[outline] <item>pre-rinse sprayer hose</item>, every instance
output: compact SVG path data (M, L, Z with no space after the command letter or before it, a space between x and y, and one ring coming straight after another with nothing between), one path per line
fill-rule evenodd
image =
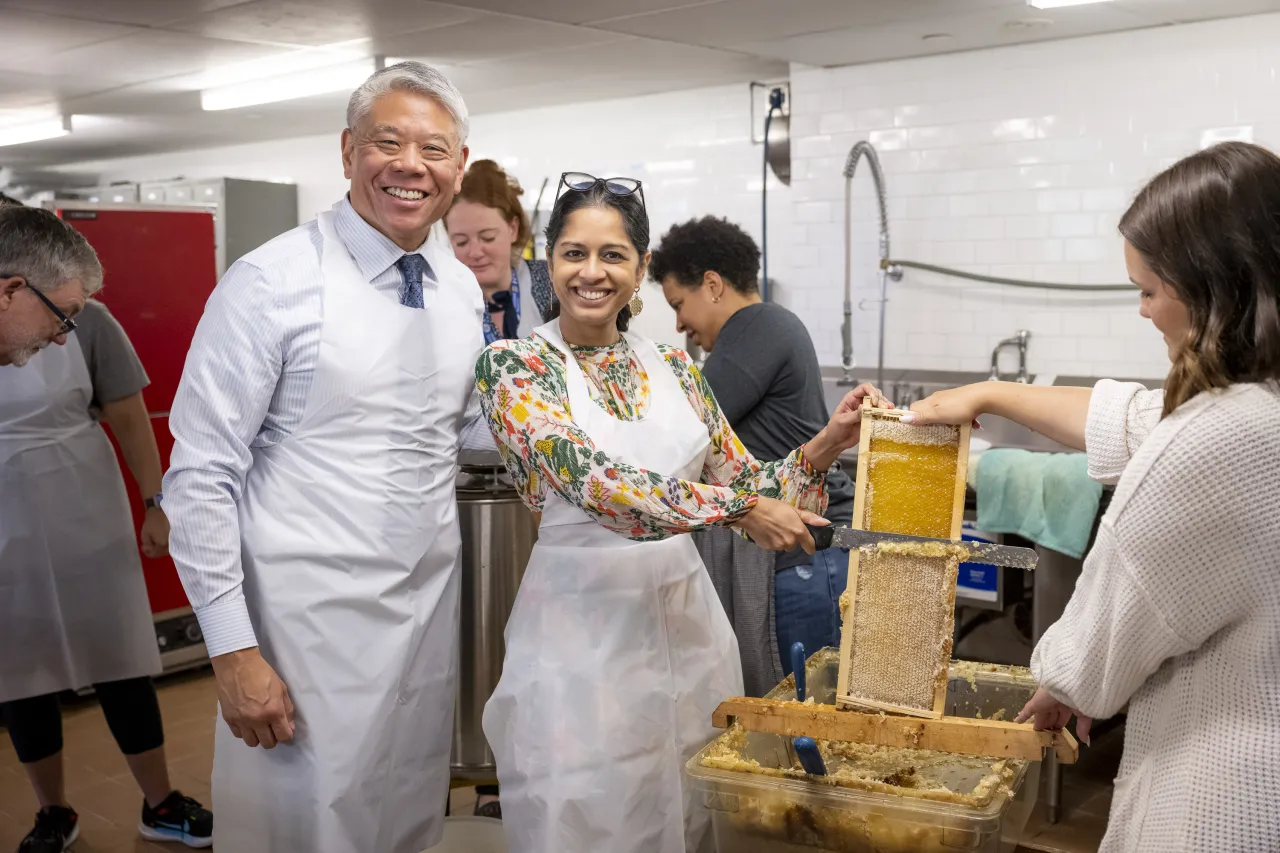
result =
M1032 281L974 273L931 264L889 258L889 228L884 177L877 152L868 140L859 140L849 151L843 170L845 181L845 256L841 364L843 371L842 384L853 384L852 371L856 364L853 351L852 294L852 240L851 185L859 161L865 157L869 164L874 182L879 217L880 295L876 301L879 306L879 328L877 382L883 385L887 292L888 279L901 280L903 269L913 269L971 281L1012 287L1059 291L1086 292L1109 292L1132 291L1132 284L1076 284Z

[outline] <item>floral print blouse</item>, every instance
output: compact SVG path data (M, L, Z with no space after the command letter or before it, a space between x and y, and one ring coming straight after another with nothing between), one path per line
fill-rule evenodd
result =
M781 461L761 463L750 456L722 414L705 379L685 352L659 344L659 349L707 429L711 444L700 482L693 483L633 467L594 449L591 438L578 428L569 409L564 354L537 335L523 339L494 341L479 358L476 374L481 403L500 452L525 505L540 512L551 492L581 509L611 530L635 541L650 541L736 522L754 507L758 495L777 499L821 515L826 505L825 473L813 470L799 448ZM573 354L583 371L591 398L613 416L629 422L644 417L650 398L649 380L637 355L624 338L609 347L572 347Z

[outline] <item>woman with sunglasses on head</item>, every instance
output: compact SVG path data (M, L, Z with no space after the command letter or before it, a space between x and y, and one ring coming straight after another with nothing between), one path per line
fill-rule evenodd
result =
M541 514L539 537L508 624L503 676L484 712L484 731L497 759L508 842L513 853L695 853L708 839L708 816L683 788L683 764L714 735L710 717L718 702L743 690L735 637L690 536L681 535L716 526L736 527L768 549L815 548L805 524L824 524L825 471L840 452L856 443L862 387L848 396L823 432L781 461L763 464L750 457L717 407L714 397L687 354L627 332L628 320L643 307L637 295L648 264L649 225L639 181L566 173L546 230L557 317L525 340L496 342L477 364L477 387L504 460L528 507Z
M523 191L519 183L491 159L473 162L464 176L461 188L443 220L457 259L472 271L481 287L487 307L484 323L486 345L496 340L527 337L538 326L550 318L554 298L546 261L524 260L523 254L531 235L529 219L520 201Z
M1163 335L1173 364L1162 392L1105 379L1091 390L988 382L937 394L913 406L915 423L963 423L986 412L1012 419L1087 453L1094 478L1119 483L1064 616L1041 637L1031 661L1040 689L1020 715L1040 728L1061 729L1074 713L1086 743L1091 718L1108 718L1129 704L1123 753L1102 852L1280 851L1280 468L1280 157L1260 147L1238 142L1213 146L1176 163L1145 186L1119 223L1129 275L1140 292L1140 311Z

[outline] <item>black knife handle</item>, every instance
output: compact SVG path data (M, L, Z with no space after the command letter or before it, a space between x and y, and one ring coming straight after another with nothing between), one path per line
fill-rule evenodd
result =
M834 529L832 525L824 526L806 525L807 528L814 540L816 549L820 551L829 549L832 545L834 536Z

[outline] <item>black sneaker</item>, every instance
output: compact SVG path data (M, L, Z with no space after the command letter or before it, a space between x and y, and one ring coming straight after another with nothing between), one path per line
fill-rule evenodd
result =
M154 810L144 801L139 831L143 838L153 841L177 841L194 848L206 848L213 844L212 829L213 815L196 800L184 796L178 791L174 791Z
M477 804L474 808L473 815L488 818L502 820L502 813L500 801L495 800L482 805Z
M78 815L74 810L64 807L52 806L41 809L37 814L34 828L19 845L18 853L62 853L70 847L78 837Z

